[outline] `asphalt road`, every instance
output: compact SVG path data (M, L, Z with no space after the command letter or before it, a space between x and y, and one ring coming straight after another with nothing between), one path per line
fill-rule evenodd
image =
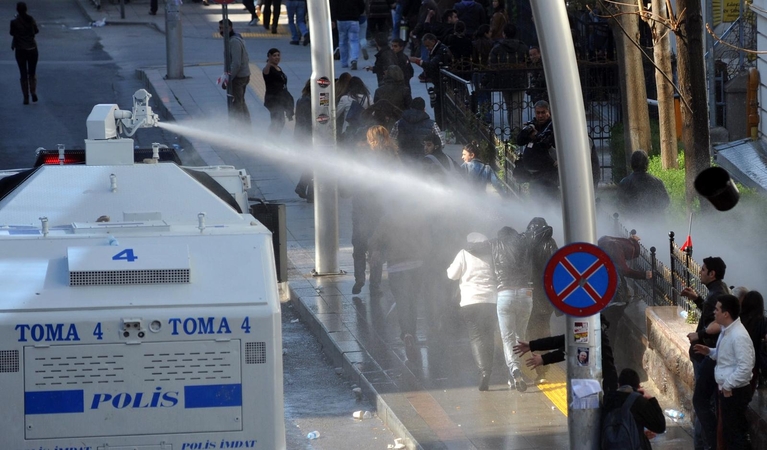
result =
M122 109L130 109L132 94L144 85L134 76L136 58L122 60L125 55L132 52L143 56L146 64L157 58L158 49L144 47L146 40L153 39L162 42L162 57L164 61L164 37L155 29L144 26L114 27L108 30L88 27L88 20L74 0L35 0L29 12L37 21L40 31L37 37L39 60L37 71L39 102L23 106L17 65L10 47L11 36L6 33L6 45L0 55L0 94L3 108L0 123L0 169L28 167L34 163L34 151L39 147L55 149L59 143L69 148L83 148L86 135L86 119L95 103L117 103ZM173 136L167 136L160 130L151 129L136 134L137 146L150 147L152 142L172 143ZM15 14L15 2L3 0L0 4L0 15L10 21Z
M7 33L5 50L0 52L0 92L2 108L0 116L0 170L33 166L36 148L55 149L58 143L69 148L83 148L86 135L86 118L96 103L115 103L122 109L130 109L133 92L144 87L135 74L138 67L162 66L166 63L165 36L154 27L143 25L126 25L91 28L86 17L74 0L35 0L29 12L37 20L40 30L37 40L40 56L37 73L39 102L23 106L18 71ZM385 449L395 438L377 417L356 422L352 417L354 411L374 410L367 400L358 401L352 391L353 386L326 360L318 343L293 312L289 304L283 304L285 424L289 449L329 449L348 448L351 441L357 449ZM196 36L191 32L184 32L185 64L215 62L221 59L221 41L208 36ZM154 141L172 146L175 136L159 129L142 129L134 137L137 146L149 148ZM15 14L15 1L3 0L0 4L0 16L10 20ZM200 159L189 149L181 155L184 163L192 163ZM316 429L322 436L316 440L307 440L306 434Z

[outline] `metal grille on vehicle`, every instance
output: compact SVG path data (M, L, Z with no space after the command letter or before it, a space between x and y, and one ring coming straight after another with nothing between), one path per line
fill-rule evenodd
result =
M109 271L70 271L70 286L115 285L156 284L179 283L190 283L190 273L189 269L162 269L158 270Z
M0 350L0 373L17 372L19 371L19 350Z
M266 353L265 342L247 342L245 350L245 358L246 364L266 364Z

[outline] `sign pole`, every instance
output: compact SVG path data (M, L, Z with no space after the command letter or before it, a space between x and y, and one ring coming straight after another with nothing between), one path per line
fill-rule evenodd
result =
M555 138L558 143L557 152L562 200L565 244L579 242L596 244L596 225L595 202L590 163L590 154L582 92L572 38L565 5L561 0L538 0L531 2L536 27L539 31L540 48L551 101L552 120L555 125ZM600 317L596 314L585 318L567 317L566 337L568 374L567 390L570 448L574 450L592 450L598 447L599 440L600 411L598 406L581 409L573 409L573 380L594 380L602 382ZM576 343L576 327L585 324L593 335L588 345L593 366L578 366L576 351L581 344Z
M312 64L311 85L311 94L313 125L313 144L316 152L336 152L336 108L335 99L332 33L329 2L325 0L307 0L309 30L311 30L311 60ZM337 181L333 175L324 173L315 173L314 182L315 244L315 275L333 275L341 273L338 261L339 238Z
M228 7L227 3L222 3L223 33L225 63L224 61L224 70L229 76L231 78L231 63L230 42L229 35L231 31L228 22ZM233 103L232 86L231 79L229 79L227 83L226 93L227 92L227 109L230 115Z

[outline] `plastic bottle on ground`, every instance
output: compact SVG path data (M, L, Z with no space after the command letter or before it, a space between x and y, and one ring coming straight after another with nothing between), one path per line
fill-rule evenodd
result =
M307 434L307 439L312 440L316 439L320 437L320 432L318 431L313 431Z
M684 417L684 413L680 411L672 409L667 409L665 410L664 411L665 415L674 420L675 421L679 419L683 419Z

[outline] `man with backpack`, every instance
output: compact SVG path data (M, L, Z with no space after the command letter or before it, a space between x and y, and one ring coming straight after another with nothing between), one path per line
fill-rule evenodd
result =
M632 369L627 368L622 370L618 378L619 386L618 390L606 393L604 397L601 440L600 449L605 450L651 450L652 446L646 433L645 428L653 433L663 433L666 429L665 417L657 399L646 394L640 387L640 382L638 373Z

